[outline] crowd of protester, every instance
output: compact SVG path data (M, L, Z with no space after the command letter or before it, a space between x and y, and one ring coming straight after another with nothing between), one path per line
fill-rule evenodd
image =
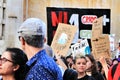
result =
M118 56L117 58L111 59L106 59L104 58L107 64L108 71L108 75L105 74L105 70L103 67L104 64L100 61L95 59L91 52L91 54L82 55L84 54L79 52L74 56L71 54L67 56L63 56L55 54L52 49L49 45L45 44L46 39L45 34L45 25L43 21L37 18L29 18L23 22L18 31L19 35L19 39L21 44L21 49L17 48L7 48L3 53L0 58L0 72L1 78L0 80L120 80L120 65L119 60L120 62L120 57Z

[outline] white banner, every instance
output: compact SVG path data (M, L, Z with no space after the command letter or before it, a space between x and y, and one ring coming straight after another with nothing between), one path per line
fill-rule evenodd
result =
M91 50L90 52L90 49L87 39L83 39L85 40L81 40L80 43L75 43L75 44L71 46L71 49L73 56L77 54L78 53L82 53L83 55L88 54L90 54Z

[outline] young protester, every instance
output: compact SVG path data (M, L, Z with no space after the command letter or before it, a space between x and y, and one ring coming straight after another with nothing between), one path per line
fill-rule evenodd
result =
M85 55L87 61L87 65L86 70L87 74L93 77L97 80L104 80L104 78L102 74L97 70L97 65L96 61L93 56L89 54L90 55L86 54L88 55Z
M67 65L68 63L68 68L73 68L73 57L70 55L66 57Z
M74 67L78 73L78 79L76 80L95 80L92 76L88 76L86 73L86 69L87 65L85 64L87 64L87 60L86 60L85 56L83 56L79 54L77 54L74 59L73 62L74 60Z

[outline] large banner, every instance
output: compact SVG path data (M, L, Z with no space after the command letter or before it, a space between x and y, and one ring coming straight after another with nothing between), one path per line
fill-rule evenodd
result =
M55 34L58 24L59 23L64 23L73 25L78 27L78 29L72 42L72 43L76 43L79 37L80 38L85 38L90 39L91 37L92 22L97 18L101 17L102 15L103 17L103 33L108 34L110 34L110 9L88 9L72 8L59 8L51 7L47 7L47 36L48 40L47 38L48 41L47 41L50 46L51 44L51 43Z

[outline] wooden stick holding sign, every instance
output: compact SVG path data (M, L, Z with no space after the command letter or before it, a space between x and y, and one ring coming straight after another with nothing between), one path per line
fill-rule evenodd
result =
M52 42L51 46L55 54L61 55L64 56L66 55L69 49L69 47L73 39L75 34L77 31L77 27L72 25L60 23L59 22L58 27L56 31L55 35Z

